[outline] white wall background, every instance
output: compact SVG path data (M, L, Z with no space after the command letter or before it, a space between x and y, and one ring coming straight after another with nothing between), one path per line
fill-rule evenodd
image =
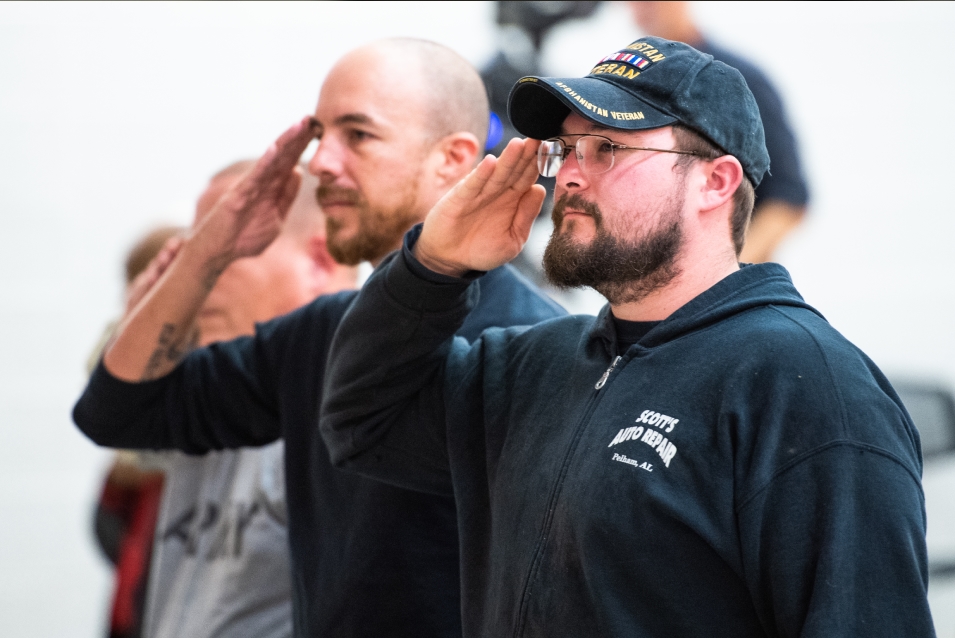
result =
M90 516L107 458L73 429L68 413L84 382L83 362L107 320L119 312L122 255L137 235L159 221L188 222L193 203L210 173L234 159L257 155L288 124L312 110L324 72L344 51L370 39L394 35L424 36L452 46L479 65L493 50L493 6L489 3L318 3L302 4L0 4L0 325L5 333L0 358L0 635L24 637L101 636L111 579L92 542ZM806 298L891 374L955 381L955 339L952 329L955 217L952 204L955 87L949 44L955 29L955 5L948 3L729 3L700 3L696 15L716 40L754 58L773 76L786 99L801 140L813 193L811 217L779 254ZM587 23L560 28L546 44L545 63L551 73L578 75L637 34L624 8L610 3Z

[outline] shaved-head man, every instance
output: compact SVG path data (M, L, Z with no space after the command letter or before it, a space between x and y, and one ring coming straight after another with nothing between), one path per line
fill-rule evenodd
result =
M321 141L307 168L318 180L317 197L327 217L327 245L332 256L341 263L376 262L400 246L404 232L424 218L430 208L473 168L483 148L489 114L484 89L477 72L452 50L429 42L403 39L378 42L349 53L336 64L325 81L314 117L307 117L284 133L242 180L226 191L189 237L156 285L124 323L73 412L77 425L96 442L112 446L180 449L192 453L285 440L285 464L295 636L394 636L421 637L461 635L458 523L453 496L436 475L433 489L412 492L398 480L388 485L333 469L317 426L328 350L337 325L354 298L354 292L324 296L284 317L258 326L255 335L184 353L190 325L211 298L209 291L221 275L272 245L300 183L295 164L313 137ZM480 302L457 334L472 342L487 327L532 324L563 312L507 265L482 276ZM392 320L387 310L379 320Z

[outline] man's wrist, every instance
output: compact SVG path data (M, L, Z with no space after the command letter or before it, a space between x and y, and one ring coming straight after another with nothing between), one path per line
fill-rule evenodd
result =
M193 272L205 291L209 292L215 284L219 276L234 260L233 255L216 242L208 240L210 233L203 233L200 231L189 236L182 247L182 255L186 269Z
M420 248L420 242L412 248L412 253L420 264L429 270L435 273L451 277L460 278L467 274L468 270L441 260L433 258Z
M428 269L415 258L412 252L413 243L420 228L413 228L407 233L401 250L396 254L387 256L379 268L384 279L384 286L390 296L413 310L428 313L443 313L467 303L476 287L472 286L473 281L483 273L472 272L467 276L462 278L445 275Z
M402 252L411 271L419 277L425 280L440 284L457 283L463 281L472 281L483 275L484 271L464 270L452 267L443 267L439 264L433 266L421 259L420 254L417 250L419 237L422 231L422 224L417 224L406 233L403 243Z

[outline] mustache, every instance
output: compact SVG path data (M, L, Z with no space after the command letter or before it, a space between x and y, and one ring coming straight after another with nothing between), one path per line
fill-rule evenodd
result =
M597 205L584 199L579 193L569 194L564 193L555 204L552 213L552 220L555 228L559 228L564 217L566 208L570 208L581 211L593 217L598 228L602 225L602 215Z
M363 199L361 195L357 190L331 185L320 185L316 190L316 198L320 206L330 201L341 202L351 205L359 205L363 203Z

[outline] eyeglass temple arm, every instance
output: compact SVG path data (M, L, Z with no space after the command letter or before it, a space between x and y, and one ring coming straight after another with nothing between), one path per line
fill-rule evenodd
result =
M702 157L704 157L704 155L698 152L669 149L662 149L630 146L613 143L612 144L615 149L640 150L669 153L691 155Z

